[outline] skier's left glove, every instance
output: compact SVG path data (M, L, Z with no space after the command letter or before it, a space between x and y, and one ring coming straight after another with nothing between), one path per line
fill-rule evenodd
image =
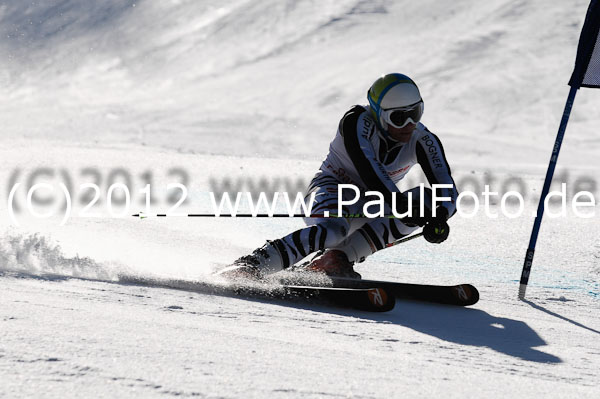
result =
M447 239L450 231L450 228L446 221L448 214L447 210L441 206L436 209L436 217L428 220L423 229L423 235L426 240L431 243L441 243Z

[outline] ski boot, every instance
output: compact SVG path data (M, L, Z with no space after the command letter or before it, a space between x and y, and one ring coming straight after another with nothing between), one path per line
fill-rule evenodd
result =
M233 281L238 280L259 280L263 277L258 266L259 263L254 255L250 254L242 257L233 262L233 265L220 270L214 275Z
M353 263L349 261L347 256L343 251L334 249L328 249L315 257L309 264L304 267L304 270L312 272L324 273L329 276L336 277L344 277L357 279L361 279L361 275L353 269Z
M241 279L250 280L261 280L265 275L281 269L280 263L281 258L278 252L269 240L268 241L264 246L255 250L249 255L243 256L232 263L234 264L216 273L217 275L230 280L237 280Z

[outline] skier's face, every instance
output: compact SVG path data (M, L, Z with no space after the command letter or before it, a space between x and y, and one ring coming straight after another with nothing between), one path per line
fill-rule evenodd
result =
M410 123L405 126L401 128L395 128L394 126L388 125L388 131L391 137L398 142L405 143L409 141L415 128L416 128L416 124Z

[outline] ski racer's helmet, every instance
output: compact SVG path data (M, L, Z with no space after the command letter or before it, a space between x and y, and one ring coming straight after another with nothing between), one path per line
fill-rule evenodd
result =
M368 99L373 117L380 128L387 133L388 126L393 126L397 128L402 128L411 123L415 124L419 122L423 113L424 105L418 88L414 81L407 76L399 73L391 73L381 77L374 82L368 91Z

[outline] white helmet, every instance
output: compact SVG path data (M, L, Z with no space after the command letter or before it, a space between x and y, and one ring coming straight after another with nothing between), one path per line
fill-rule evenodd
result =
M405 75L397 73L391 73L383 76L376 80L370 88L368 92L368 98L372 113L376 121L381 128L386 132L389 125L399 128L403 127L410 123L418 123L423 113L424 107L423 102L418 88L412 79Z

